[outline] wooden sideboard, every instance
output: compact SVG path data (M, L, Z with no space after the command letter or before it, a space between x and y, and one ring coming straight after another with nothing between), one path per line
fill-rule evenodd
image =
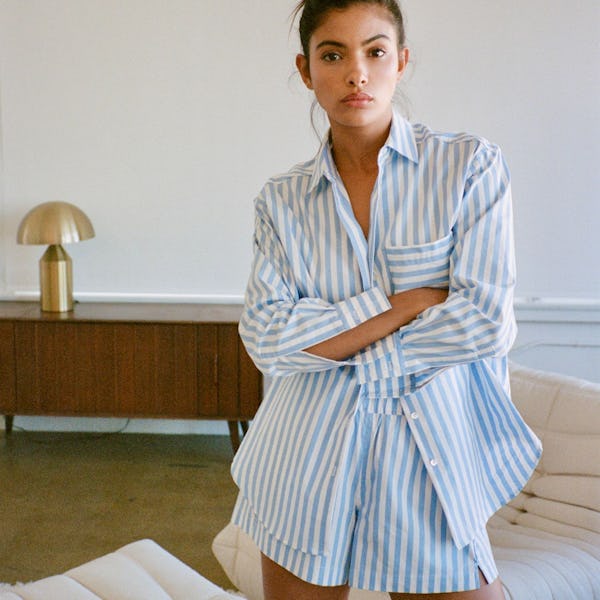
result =
M76 303L73 311L62 313L42 312L38 303L2 301L0 305L0 414L5 414L6 430L10 434L14 415L102 416L207 419L228 420L234 452L240 443L239 429L246 430L248 420L252 419L262 399L262 377L245 351L237 331L242 306L213 304Z

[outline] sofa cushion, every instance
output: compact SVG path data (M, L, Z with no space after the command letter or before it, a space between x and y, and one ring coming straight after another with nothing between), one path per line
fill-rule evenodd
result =
M536 370L511 363L510 370L511 389L513 401L527 422L542 440L543 453L534 475L525 487L524 492L511 502L512 507L524 513L600 534L600 390L600 385L575 378ZM513 516L514 522L526 522Z
M537 497L560 501L577 506L581 506L595 511L600 512L600 477L579 477L567 475L548 475L542 478L537 478L531 482L531 489L533 494Z
M86 563L63 574L40 580L29 584L16 586L6 591L0 590L0 600L190 600L230 600L236 597L226 592L197 573L151 540L140 540L111 553Z
M531 497L525 504L525 511L545 518L576 527L589 530L600 534L600 513L589 509L559 501L548 500L543 498Z
M540 519L535 517L524 525L513 524L499 515L495 515L488 524L488 530L498 568L508 597L517 600L560 599L581 600L592 600L600 597L600 535L586 541L573 536L575 528L567 528L562 530L563 535L540 528Z
M67 577L61 575L57 575L24 585L15 586L12 591L0 591L0 600L52 600L57 599L98 600L98 596L79 583Z

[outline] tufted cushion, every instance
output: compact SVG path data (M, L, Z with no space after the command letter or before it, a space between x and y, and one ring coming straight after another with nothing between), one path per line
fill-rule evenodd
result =
M553 600L557 599L582 600L597 600L600 596L600 548L597 537L586 540L573 537L574 529L567 526L557 528L553 525L548 527L549 522L534 516L525 520L523 525L515 525L498 513L489 522L488 529L496 561L508 598L516 600Z
M495 556L505 586L510 592L509 597L518 600L557 598L592 600L600 597L600 385L565 376L542 372L511 364L511 384L513 401L525 419L541 438L544 448L542 458L534 474L521 494L497 512L487 525Z
M512 522L521 523L526 515L535 515L562 524L581 528L600 535L600 443L600 385L561 375L547 373L511 364L511 384L513 401L531 427L536 431L543 444L543 455L535 473L523 491L510 505L520 511L511 515Z
M111 553L80 566L65 573L24 585L18 585L6 591L0 590L0 600L191 600L230 600L235 598L200 575L151 540L140 540Z

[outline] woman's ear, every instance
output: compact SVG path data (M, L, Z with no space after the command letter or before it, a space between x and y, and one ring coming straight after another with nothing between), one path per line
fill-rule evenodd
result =
M397 79L399 81L403 75L406 69L409 59L409 48L402 48L399 52L398 66Z
M302 54L298 54L296 57L296 66L300 74L303 81L307 88L312 90L312 84L309 67L309 62L307 58Z

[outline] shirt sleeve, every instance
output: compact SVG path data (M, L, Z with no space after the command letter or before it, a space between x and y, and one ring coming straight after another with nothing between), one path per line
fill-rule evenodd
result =
M302 266L294 264L290 259L264 204L259 198L256 203L256 219L254 241L254 258L246 293L244 310L240 322L239 333L249 354L259 369L266 374L274 376L290 375L298 372L321 371L371 360L362 356L351 357L347 360L339 361L324 358L308 353L305 349L355 327L365 321L391 308L387 295L377 286L355 296L332 303L317 297L301 297L298 278L302 276Z
M414 374L507 354L514 341L516 329L513 307L515 271L512 207L509 172L499 149L490 145L482 145L474 155L466 180L463 196L452 231L454 245L450 256L449 273L449 295L445 302L427 309L410 323L376 344L377 349L367 348L364 352L376 353L380 362L386 362L393 376ZM376 362L368 361L358 372L359 380L365 382L376 378Z

